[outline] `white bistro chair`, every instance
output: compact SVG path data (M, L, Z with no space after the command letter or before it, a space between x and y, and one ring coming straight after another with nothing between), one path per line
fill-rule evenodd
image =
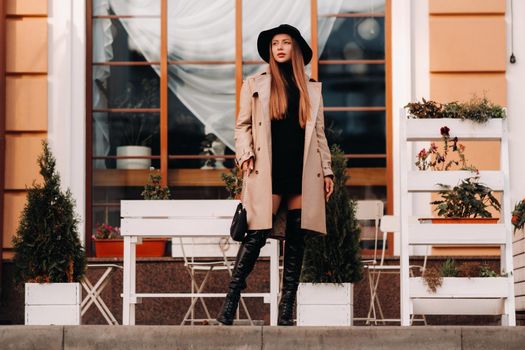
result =
M172 239L172 257L184 258L184 265L191 278L191 293L203 294L209 278L214 271L227 271L231 277L240 243L232 240L228 237L179 237ZM206 322L215 323L215 317L210 314L204 298L204 297L191 297L191 303L183 318L181 325L188 323L192 325L196 322ZM236 323L246 323L254 326L254 323L241 293L240 307L237 311ZM195 318L195 308L199 301L207 318ZM270 256L270 247L268 244L261 249L260 257ZM240 319L240 308L242 308L246 316L246 319Z
M356 203L356 219L359 221L364 221L368 222L373 220L374 224L373 230L374 238L373 254L371 259L361 261L364 263L365 272L368 277L371 302L373 299L375 282L372 268L378 265L384 261L385 238L383 234L383 241L379 243L379 224L384 212L384 203L380 200L358 200ZM353 318L357 321L367 321L367 325L371 319L370 310L366 318ZM367 226L361 225L362 229ZM372 309L372 303L369 309Z
M384 258L385 258L386 245L383 245L380 251L380 257L379 261L375 261L371 264L366 265L369 276L370 288L371 296L368 314L365 320L369 325L372 321L376 326L380 321L383 325L387 322L401 322L401 319L386 319L382 311L380 299L378 293L378 289L380 278L382 274L400 274L400 265L395 265L385 264ZM398 216L388 215L383 215L380 221L380 230L382 233L382 239L384 243L386 241L388 232L400 232L400 221ZM427 247L424 258L423 265L410 265L409 267L410 275L413 276L414 269L424 273L426 266L429 247ZM417 321L422 322L426 325L426 318L422 314L420 319L416 319L413 315L412 319L412 323Z

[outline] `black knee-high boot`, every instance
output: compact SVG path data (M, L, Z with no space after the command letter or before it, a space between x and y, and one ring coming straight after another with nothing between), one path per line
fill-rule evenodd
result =
M229 325L233 324L233 320L239 303L241 290L246 289L246 279L253 269L258 258L261 248L266 244L266 240L272 230L249 230L240 247L237 256L229 286L229 290L217 320L224 325Z
M293 311L303 262L305 238L305 232L301 228L301 209L294 209L288 211L287 221L285 247L284 254L284 271L283 285L279 310L278 325L288 326L293 325Z

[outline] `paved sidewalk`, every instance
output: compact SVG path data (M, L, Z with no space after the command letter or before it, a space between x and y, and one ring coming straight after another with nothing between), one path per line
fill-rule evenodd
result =
M47 350L80 349L128 350L133 349L177 349L181 350L194 349L204 350L239 349L253 350L258 349L276 350L341 349L435 350L504 349L525 349L525 328L521 327L355 327L348 328L336 327L300 327L238 326L232 327L216 326L114 326L0 326L0 349L43 349Z

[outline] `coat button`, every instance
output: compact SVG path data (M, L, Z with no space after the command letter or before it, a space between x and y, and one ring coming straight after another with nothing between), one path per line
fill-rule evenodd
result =
M261 126L261 122L259 122L259 126Z
M318 172L317 177L320 177L320 173L319 174Z
M257 151L260 151L260 147L259 148L258 146Z
M255 170L255 174L259 174L258 170Z

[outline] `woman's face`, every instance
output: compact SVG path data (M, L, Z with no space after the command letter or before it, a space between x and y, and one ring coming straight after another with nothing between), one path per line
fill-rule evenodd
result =
M291 59L292 43L292 39L290 35L286 34L276 34L272 39L271 43L272 53L274 60L280 63L285 62Z

